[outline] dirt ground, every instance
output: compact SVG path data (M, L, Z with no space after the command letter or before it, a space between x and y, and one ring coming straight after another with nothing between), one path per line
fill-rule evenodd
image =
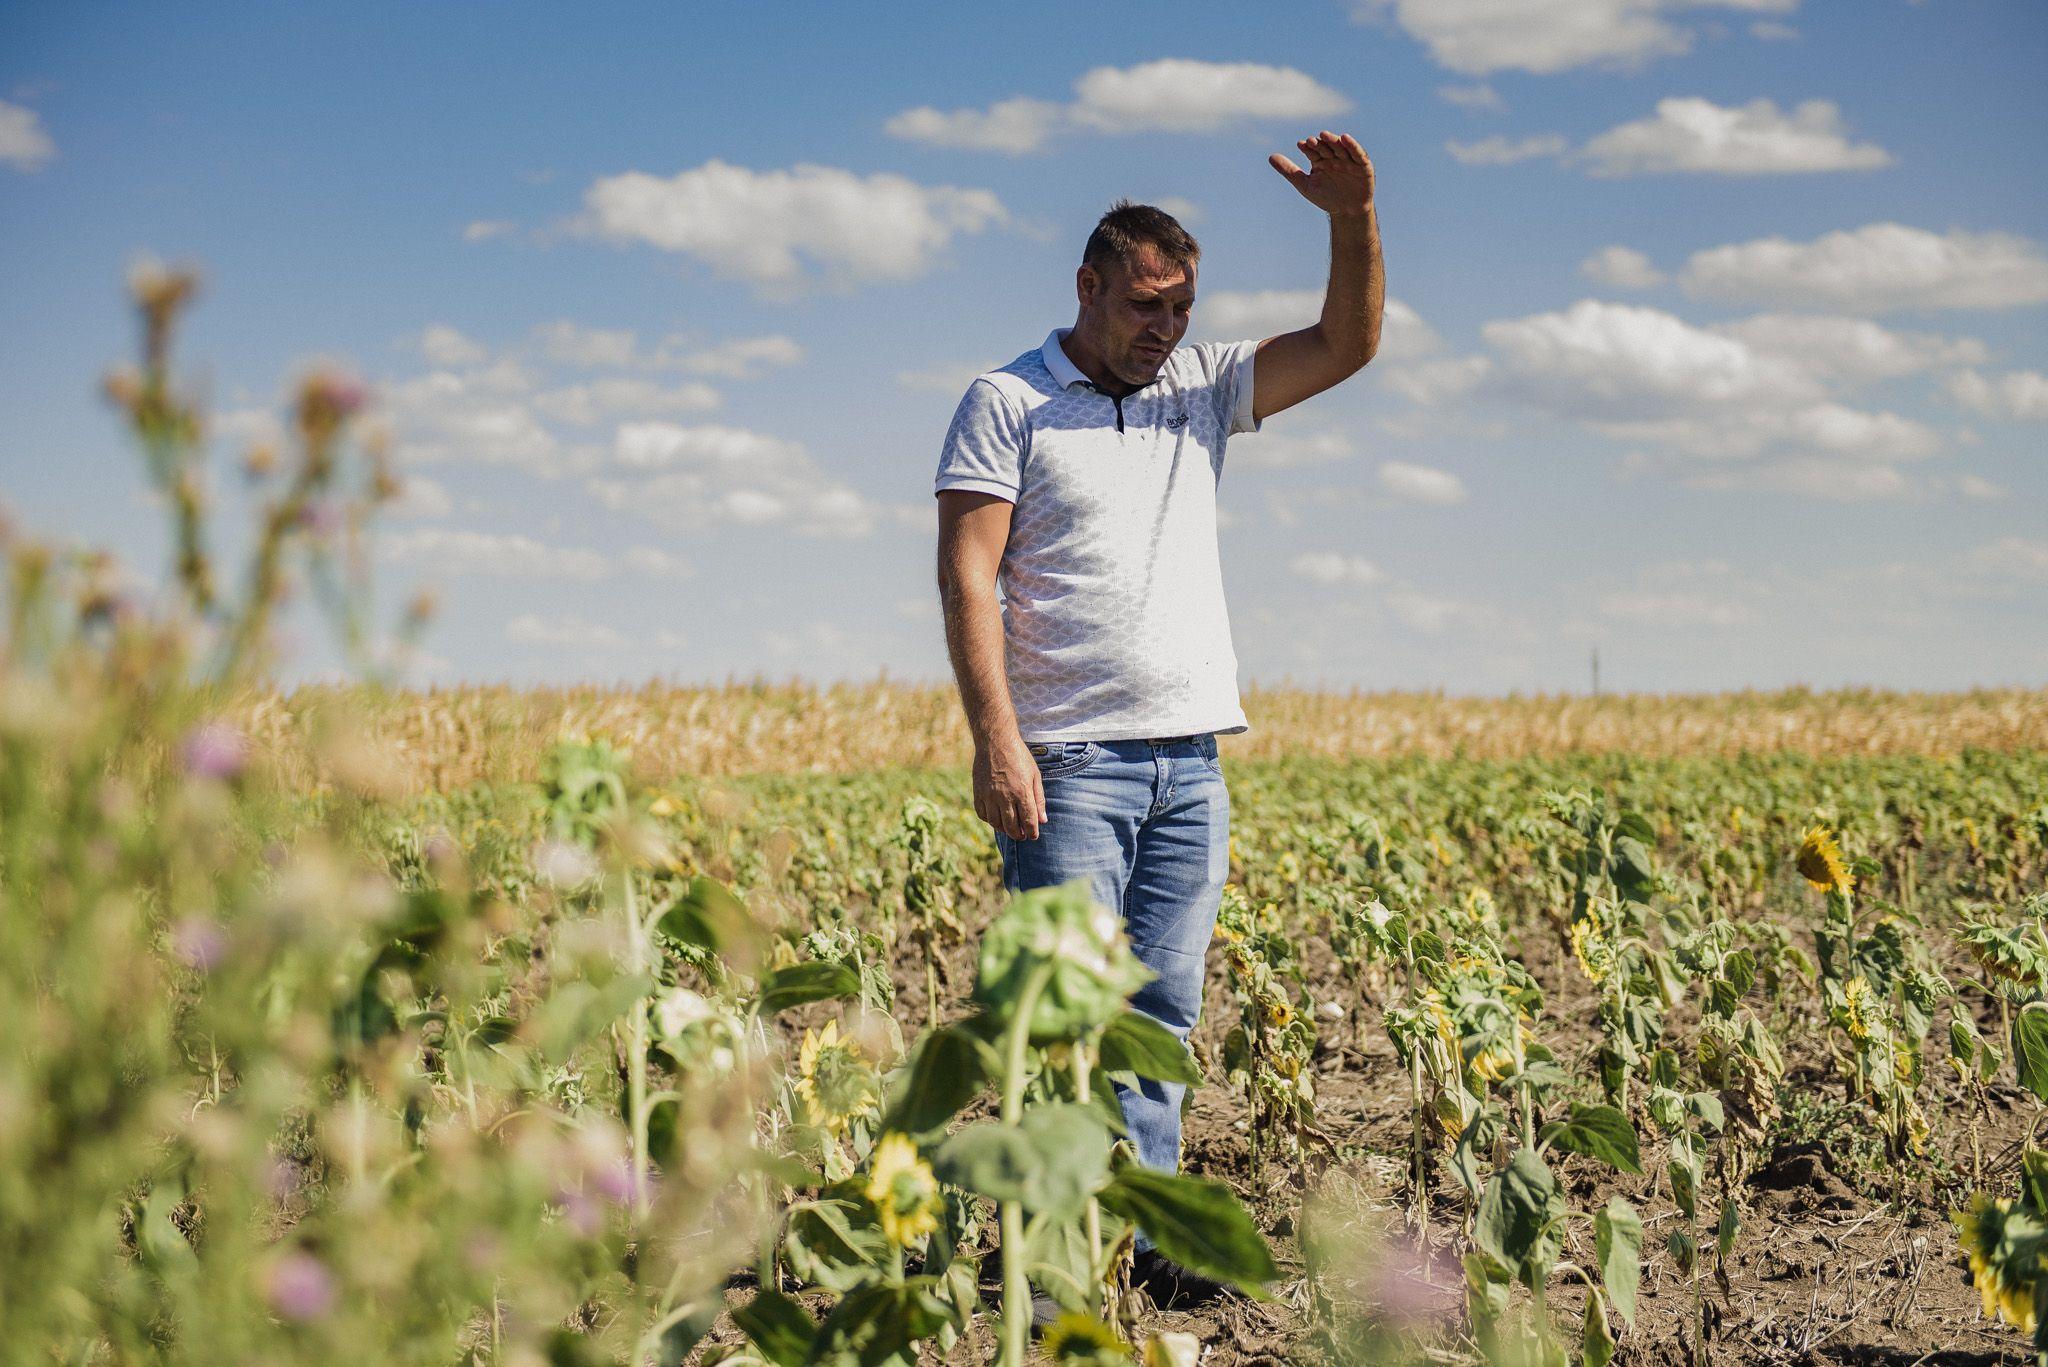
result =
M1645 1225L1641 1295L1633 1328L1613 1319L1622 1364L1883 1364L1887 1367L1982 1367L2031 1359L2025 1335L1980 1313L1949 1216L1972 1189L2009 1192L2042 1108L2018 1087L1991 1087L1974 1125L1964 1123L1974 1104L1934 1048L1922 1097L1930 1128L1925 1168L1899 1183L1866 1116L1849 1106L1820 1027L1779 1026L1787 1064L1770 1148L1738 1195L1742 1223L1721 1285L1713 1272L1711 1220L1721 1193L1703 1188L1698 1278L1678 1273L1663 1241L1680 1213L1664 1192L1664 1153L1644 1124L1643 1177L1626 1177L1590 1160L1553 1152L1552 1161L1574 1210L1589 1216L1617 1192L1636 1205ZM1447 1173L1433 1179L1426 1255L1409 1223L1411 1128L1407 1080L1379 1018L1373 985L1342 982L1326 945L1308 945L1310 987L1318 1001L1358 1002L1344 1021L1323 1023L1316 1059L1317 1120L1335 1147L1304 1166L1270 1160L1255 1187L1245 1098L1222 1080L1221 1045L1234 1011L1219 952L1212 951L1204 1019L1190 1042L1213 1082L1196 1089L1183 1137L1186 1170L1231 1182L1267 1230L1284 1274L1270 1303L1238 1299L1200 1313L1144 1313L1139 1332L1189 1331L1205 1345L1204 1364L1442 1362L1477 1360L1462 1323L1465 1200ZM1533 929L1509 944L1547 992L1537 1032L1574 1074L1591 1076L1596 1043L1593 996L1553 938ZM1341 1250L1320 1286L1346 1335L1321 1336L1298 1232L1305 1220L1322 1220ZM1576 1353L1584 1291L1569 1276L1554 1280L1551 1300L1557 1331ZM900 1020L923 1020L923 967L906 944L895 972ZM1574 1220L1564 1260L1595 1270L1589 1219ZM955 949L942 993L956 1002L974 974L969 948ZM992 1361L995 1350L986 1328L947 1355L952 1362ZM1668 1022L1676 1040L1690 1040L1695 1018L1683 1007ZM1398 1345L1363 1334L1398 1326ZM1979 1022L1988 1038L1999 1037L1995 1013ZM711 1342L738 1341L722 1320ZM735 1284L731 1300L743 1304L753 1291ZM992 1282L983 1289L992 1308L1001 1292Z

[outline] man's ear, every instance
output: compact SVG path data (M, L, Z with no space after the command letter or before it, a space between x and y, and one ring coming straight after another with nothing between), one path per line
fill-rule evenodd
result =
M1092 265L1084 264L1077 269L1076 288L1078 302L1085 306L1091 302L1101 287L1101 277Z

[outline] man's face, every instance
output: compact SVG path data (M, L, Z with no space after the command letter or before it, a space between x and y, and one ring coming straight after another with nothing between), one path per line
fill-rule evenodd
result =
M1111 373L1126 384L1141 386L1153 381L1189 326L1195 294L1195 269L1168 264L1152 244L1141 244L1131 261L1123 265L1112 262L1099 271L1085 265L1080 268L1081 320Z

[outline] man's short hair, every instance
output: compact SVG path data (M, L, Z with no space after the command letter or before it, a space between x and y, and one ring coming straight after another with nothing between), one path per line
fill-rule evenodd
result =
M1101 271L1113 263L1127 269L1140 244L1151 244L1168 263L1192 272L1199 258L1200 246L1173 216L1156 207L1119 199L1100 219L1084 247L1083 264Z

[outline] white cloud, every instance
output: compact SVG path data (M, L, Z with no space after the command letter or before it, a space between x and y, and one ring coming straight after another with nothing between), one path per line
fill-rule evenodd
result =
M1853 231L1839 230L1802 244L1776 236L1694 252L1680 279L1686 291L1696 297L1824 307L1856 313L1930 309L2002 309L2048 303L2048 261L2036 242L2011 233L1952 230L1944 235L1895 223L1876 223Z
M638 363L637 334L629 329L599 329L564 319L537 326L533 334L547 360L584 368L631 367Z
M474 220L467 224L463 231L463 237L466 242L476 242L485 241L511 234L517 229L517 224L509 220Z
M1800 35L1797 29L1789 25L1775 21L1764 20L1752 23L1749 30L1752 36L1762 41L1792 41L1798 39Z
M1317 119L1345 113L1352 107L1346 98L1298 70L1246 62L1217 63L1183 59L1162 59L1123 69L1105 66L1091 70L1076 81L1072 114L1076 122L1108 132L1174 131L1207 133L1239 121L1266 119Z
M702 261L723 277L742 279L768 295L790 296L817 282L839 288L870 282L910 280L928 271L957 236L978 233L1008 221L1007 211L992 191L945 186L926 186L890 172L862 176L844 169L805 163L786 170L757 171L715 159L667 178L636 171L598 179L584 192L584 214L571 225L578 231L611 241L643 243Z
M1985 500L2000 500L2010 497L2011 491L2007 488L1981 476L1967 473L1957 477L1956 485L1958 492L1969 498Z
M420 565L435 573L456 577L473 576L528 578L593 582L613 574L613 564L601 551L550 546L523 535L442 528L420 528L381 534L378 539L380 557L391 562Z
M1698 97L1668 97L1658 101L1655 116L1618 126L1592 139L1573 155L1573 161L1590 163L1588 173L1600 177L1679 172L1754 175L1870 169L1891 165L1892 155L1872 143L1852 144L1847 137L1837 105L1825 99L1805 100L1786 114L1769 98L1760 98L1738 107L1723 107Z
M1627 591L1605 594L1599 602L1601 615L1615 620L1663 626L1699 626L1724 627L1744 624L1754 619L1754 613L1747 605L1697 593L1644 591Z
M1564 413L1621 420L1654 417L1703 405L1730 408L1809 402L1821 397L1815 382L1770 365L1745 343L1696 328L1659 309L1587 300L1575 302L1568 310L1484 323L1481 334L1501 357L1505 381L1522 397Z
M1274 432L1247 433L1234 437L1229 444L1227 460L1232 467L1247 469L1289 469L1332 463L1350 458L1356 452L1352 442L1345 433L1333 429L1310 433Z
M429 363L436 366L448 367L480 364L488 359L488 350L455 328L444 324L433 324L423 330L418 341L419 350Z
M1205 337L1232 340L1263 338L1312 326L1320 319L1325 293L1320 289L1285 290L1271 289L1254 291L1219 291L1198 296L1194 312L1199 329ZM1383 308L1381 344L1375 362L1405 360L1430 354L1441 346L1441 339L1413 308L1399 299L1387 298Z
M1376 566L1362 557L1332 552L1308 552L1295 556L1290 562L1290 568L1298 576L1323 585L1366 586L1380 582L1385 576Z
M2011 421L2048 422L2048 377L2036 371L2015 371L1987 378L1972 369L1951 377L1947 390L1956 402L1978 413Z
M1153 197L1149 202L1172 216L1185 226L1199 224L1205 216L1200 207L1193 202L1182 197L1171 195Z
M1709 490L1757 490L1844 502L1908 498L1921 491L1914 481L1893 466L1822 457L1795 457L1761 464L1696 471L1686 475L1682 481L1690 487Z
M797 364L804 359L804 349L791 338L777 334L735 339L685 353L680 362L685 369L735 380L752 380L771 368Z
M403 519L423 519L444 517L453 511L453 500L442 484L419 472L407 472L400 477L400 491L397 497L380 510L383 515Z
M883 510L820 468L799 443L743 429L720 426L689 427L653 420L619 426L612 458L618 474L593 478L588 487L610 509L636 512L663 526L688 531L722 523L785 526L807 536L861 536L870 533Z
M1568 143L1560 134L1534 135L1513 141L1497 134L1469 144L1450 139L1444 145L1454 158L1464 165L1505 165L1540 157L1556 156L1564 152Z
M1489 83L1480 82L1470 85L1447 85L1438 87L1436 94L1448 103L1467 109L1494 111L1504 111L1505 103Z
M39 112L22 105L0 100L0 163L23 172L36 172L56 156L55 144L41 124Z
M1379 466L1379 478L1382 489L1395 497L1406 501L1444 506L1462 503L1468 496L1463 480L1453 473L1430 467L1390 460Z
M635 573L654 579L690 578L695 572L694 566L684 558L659 548L637 545L628 548L623 554L623 564Z
M1242 122L1273 119L1321 119L1349 111L1350 101L1297 69L1252 63L1219 63L1169 57L1127 68L1097 67L1074 81L1074 99L1066 104L1024 97L1009 98L983 109L963 108L945 112L929 105L903 111L890 119L884 129L893 136L940 146L1021 154L1041 150L1055 133L1212 132Z
M1711 331L1740 340L1782 364L1821 379L1863 382L1892 379L1947 367L1982 363L1989 355L1983 343L1972 338L1950 338L1930 333L1893 331L1867 319L1813 314L1765 313L1711 327Z
M1622 245L1611 245L1587 257L1579 267L1580 273L1595 282L1623 289L1650 289L1662 284L1666 278L1642 252Z
M395 426L399 455L408 461L470 461L517 466L544 475L561 473L566 464L564 445L530 408L526 390L532 380L515 367L502 365L461 374L440 369L394 383L381 390L381 409Z
M610 650L624 647L627 639L615 628L574 617L545 618L528 612L515 617L507 623L504 632L506 640L519 644L582 650Z
M885 124L885 131L897 138L939 146L978 151L995 151L1019 155L1041 150L1051 134L1067 121L1068 111L1063 104L1020 96L996 103L985 110L966 108L946 112L927 105L899 112Z
M1687 8L1716 8L1780 14L1795 9L1799 0L1357 0L1353 13L1363 22L1390 16L1406 33L1425 44L1436 63L1465 75L1480 76L1508 68L1546 75L1588 65L1635 71L1656 58L1685 53L1691 46L1693 31L1670 22L1665 15Z
M1966 559L1969 568L1977 572L1995 577L2026 581L2048 581L2048 541L2014 536L2008 536L1975 548Z
M548 418L578 426L591 426L617 417L675 415L705 412L720 406L721 398L717 390L695 381L669 387L643 378L628 376L606 376L584 383L566 386L533 395L533 407Z
M1381 371L1381 378L1388 387L1422 408L1435 408L1470 393L1494 374L1494 362L1483 354L1427 360L1395 366Z

